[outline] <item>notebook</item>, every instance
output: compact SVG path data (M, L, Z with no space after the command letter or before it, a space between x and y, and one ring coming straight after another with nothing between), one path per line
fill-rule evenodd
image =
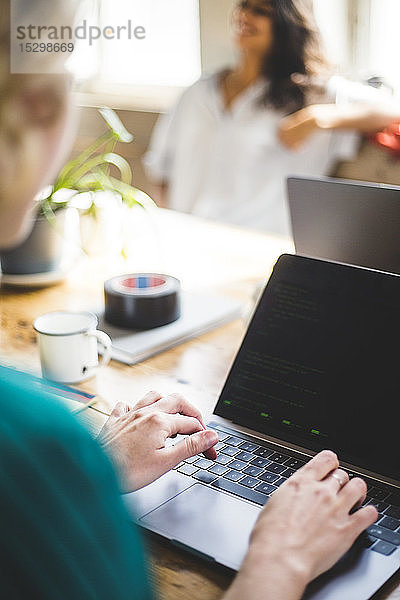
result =
M242 313L242 304L236 300L225 296L206 293L182 292L181 300L182 304L181 317L176 321L167 325L144 331L135 331L118 328L106 322L103 314L99 314L99 329L105 331L112 338L112 358L125 364L132 365L144 360L152 356L214 329L240 317Z

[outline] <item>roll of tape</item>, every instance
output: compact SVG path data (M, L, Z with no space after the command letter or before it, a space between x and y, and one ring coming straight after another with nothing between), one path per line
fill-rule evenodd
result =
M104 283L105 301L105 317L106 321L119 327L130 329L149 329L170 323L178 319L181 313L180 294L180 283L178 279L167 275L144 273L118 276L108 280Z

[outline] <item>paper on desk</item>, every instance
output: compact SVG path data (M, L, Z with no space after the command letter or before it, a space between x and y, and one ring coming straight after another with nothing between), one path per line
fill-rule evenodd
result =
M88 408L96 403L96 396L94 395L64 384L49 381L38 377L32 376L32 384L48 392L74 414L83 424L94 437L98 434L104 423L106 416L99 412Z
M120 362L132 365L195 337L201 335L240 317L242 313L242 304L234 299L224 296L205 293L196 293L182 292L182 313L180 318L176 321L167 325L144 331L133 331L115 327L105 322L103 314L99 314L99 328L107 333L112 338L112 358Z

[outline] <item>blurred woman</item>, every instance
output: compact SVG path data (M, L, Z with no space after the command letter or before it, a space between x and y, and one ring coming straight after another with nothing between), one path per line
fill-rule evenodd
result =
M185 92L173 111L158 120L145 161L150 176L162 189L162 199L169 207L213 219L283 234L289 234L289 218L285 200L285 180L288 175L328 175L337 161L353 157L357 147L357 137L353 131L369 132L378 130L400 116L400 110L377 90L333 76L323 54L320 36L313 13L312 0L243 0L237 4L232 20L234 41L238 54L237 66L201 79Z

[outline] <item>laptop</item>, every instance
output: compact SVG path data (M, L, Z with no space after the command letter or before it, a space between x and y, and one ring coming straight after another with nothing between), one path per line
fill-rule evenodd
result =
M327 178L290 177L287 182L289 206L296 253L304 255L362 266L396 273L400 273L400 187L373 183Z
M368 485L367 502L375 503L380 514L379 519L334 568L309 586L306 597L313 600L367 600L400 568L400 478L399 428L400 418L398 350L400 327L400 276L359 267L285 254L279 258L258 304L217 403L209 426L219 433L217 461L210 461L202 456L190 458L146 488L123 496L138 524L205 558L235 570L239 569L247 549L250 532L262 507L281 484L319 450L329 447L338 453L342 465L351 475L362 474Z

